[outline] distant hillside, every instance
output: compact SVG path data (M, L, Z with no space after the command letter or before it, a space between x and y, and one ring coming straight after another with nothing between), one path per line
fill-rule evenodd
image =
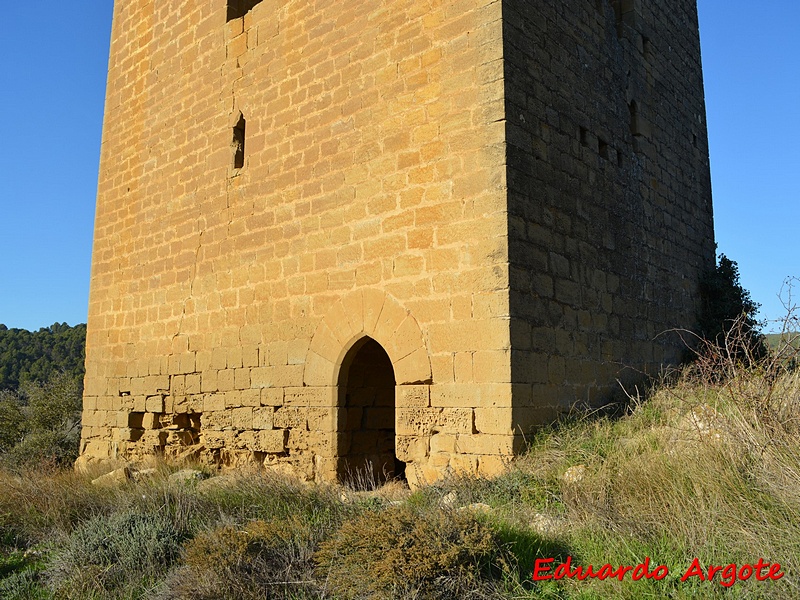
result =
M66 372L81 381L84 371L86 324L81 324L71 327L65 323L57 323L34 332L23 329L9 328L0 323L0 390L18 388L21 383L28 381L43 383L51 379L52 375L59 372Z
M800 348L800 332L788 332L786 333L776 333L766 334L765 337L769 348L774 349L778 348L782 340L786 343L791 343L795 348Z

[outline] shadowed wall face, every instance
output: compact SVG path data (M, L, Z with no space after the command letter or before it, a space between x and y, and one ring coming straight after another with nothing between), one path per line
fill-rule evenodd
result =
M710 180L696 0L565 0L557 2L503 1L507 132L512 379L520 391L514 402L514 424L524 428L555 416L577 402L601 403L621 392L618 382L631 385L680 360L686 349L674 328L694 328L700 307L699 281L715 264Z

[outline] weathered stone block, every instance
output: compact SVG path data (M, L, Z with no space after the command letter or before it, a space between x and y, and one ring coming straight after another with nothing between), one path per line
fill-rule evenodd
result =
M407 407L426 408L430 406L430 387L427 385L404 385L395 387L395 398L396 406L405 408Z
M217 372L217 387L219 391L230 391L235 389L235 369L225 369Z
M430 453L456 453L456 436L448 433L436 433L430 437Z
M253 429L257 430L264 429L272 429L274 422L274 409L271 407L260 407L253 409L253 415L252 413L253 425Z
M478 433L498 434L513 435L512 411L511 408L474 408L475 422L475 428Z
M310 431L333 432L336 430L336 425L334 415L334 410L329 408L320 408L310 407L307 412L307 426ZM391 427L395 424L392 422Z
M253 418L253 408L249 407L244 407L240 408L236 408L230 409L231 419L231 423L234 428L242 430L252 430L254 425Z
M226 407L225 396L222 394L207 394L203 400L203 412L206 413L214 411L223 411Z
M157 396L147 396L145 404L145 408L147 412L156 413L164 413L164 396L159 395Z
M201 380L201 375L198 373L191 373L185 376L185 385L184 392L180 392L176 390L173 390L173 393L177 395L182 395L182 393L189 394L197 394L201 393L202 389Z
M441 413L441 409L435 408L398 408L396 412L396 434L399 436L429 436L436 427Z
M200 443L210 449L217 449L227 447L233 447L235 436L235 431L227 431L205 430L201 432L200 439Z
M283 403L283 389L279 388L274 388L272 389L264 389L260 391L260 404L263 406L281 406Z
M145 429L157 429L161 427L160 418L162 413L153 413L150 412L142 414L141 427Z
M259 451L270 453L283 453L286 449L288 430L280 429L274 429L272 430L264 430L257 432L256 445L253 449Z
M201 431L204 432L214 430L233 429L232 416L232 411L222 410L221 411L209 412L203 413L201 421Z
M474 432L473 421L473 409L469 408L445 408L440 413L437 419L437 430L450 433L472 434Z
M281 407L276 410L273 417L274 421L274 427L279 428L297 428L306 429L306 412L303 408L297 407Z

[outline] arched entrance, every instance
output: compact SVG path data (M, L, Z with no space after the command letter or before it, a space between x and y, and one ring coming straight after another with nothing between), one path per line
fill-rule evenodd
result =
M357 341L347 353L342 363L338 381L338 392L340 412L337 457L337 477L344 482L368 482L382 483L390 479L404 476L405 463L398 460L395 453L395 375L391 360L381 345L373 339L365 336Z

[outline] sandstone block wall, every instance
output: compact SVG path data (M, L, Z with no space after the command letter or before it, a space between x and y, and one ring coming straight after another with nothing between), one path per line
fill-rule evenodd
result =
M90 305L83 443L87 457L136 456L153 452L195 455L231 465L250 460L289 467L309 477L332 477L336 472L341 413L336 380L342 359L358 338L369 335L387 351L395 371L398 458L417 466L408 476L430 477L449 465L492 469L509 448L495 442L511 432L501 20L500 3L483 0L422 3L412 0L327 2L262 0L242 17L226 21L226 2L117 0L115 8L99 186ZM244 118L244 163L237 169L234 130ZM483 420L472 413L494 405L502 406L507 416Z
M602 401L624 361L650 366L677 358L676 347L651 340L664 326L693 325L698 274L714 264L695 3L579 1L537 4L513 0L307 0L115 1L99 182L89 311L82 451L84 460L165 455L231 465L253 462L318 479L332 479L369 466L376 478L404 474L413 485L454 470L494 474L522 444L522 433L576 400Z
M514 422L524 429L579 402L596 403L621 394L620 384L631 385L680 360L686 348L674 328L691 328L700 306L698 281L715 263L708 151L696 5L695 0L568 0L536 4L520 0L506 0L503 7L506 82L512 379L515 384Z

